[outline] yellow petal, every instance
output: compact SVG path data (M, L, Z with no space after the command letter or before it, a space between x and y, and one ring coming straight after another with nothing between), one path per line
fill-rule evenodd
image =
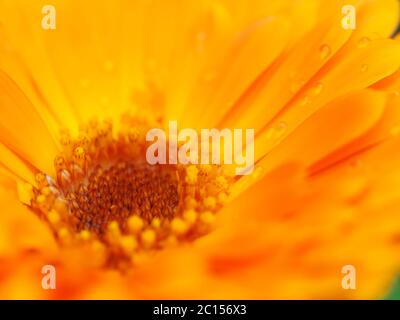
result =
M2 116L0 122L0 142L21 158L25 162L44 172L53 173L53 161L57 151L57 147L46 126L33 106L16 85L8 76L0 71L0 108Z
M397 58L400 54L400 45L392 40L383 39L374 41L366 48L352 51L343 59L324 68L295 98L270 124L256 139L258 146L255 151L257 159L269 152L277 142L281 141L297 127L301 123L317 110L335 98L355 90L364 88L391 74L396 71L400 64L400 60ZM278 126L283 123L288 129L277 139L270 139L268 129Z
M371 90L364 90L352 93L344 97L337 99L320 110L315 114L309 118L301 125L285 140L257 164L264 168L264 173L282 163L293 161L309 166L325 158L331 153L350 143L364 134L375 125L381 118L385 108L386 98L386 94L375 92Z

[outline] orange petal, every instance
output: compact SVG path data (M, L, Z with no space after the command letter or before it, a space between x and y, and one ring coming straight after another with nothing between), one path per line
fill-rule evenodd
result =
M372 85L371 88L379 90L382 90L395 93L400 93L400 70L390 76L385 78L378 82Z
M344 30L339 23L340 11L335 13L327 19L322 21L314 27L314 29L301 39L297 43L287 55L278 60L275 68L263 75L260 79L237 104L223 122L221 126L250 128L254 128L257 134L293 97L326 63L333 54L339 50L351 35L351 31ZM304 19L308 19L305 15Z
M44 123L33 106L16 85L8 76L0 71L0 105L2 117L0 121L0 139L1 143L11 150L27 163L44 172L53 173L53 162L57 149L56 145Z
M362 89L391 74L400 66L400 60L397 58L400 54L400 45L392 40L383 39L381 40L372 41L367 48L353 50L346 57L327 68L328 70L322 70L321 75L317 75L302 91L270 124L256 139L257 148L255 158L258 159L269 152L277 142L281 141L297 127L301 123L324 105L335 98L355 90ZM271 139L271 130L283 125L287 128L278 138Z
M34 168L30 166L22 160L15 154L1 143L0 144L0 167L4 167L6 174L10 175L20 181L28 182L32 185L35 185Z
M283 20L279 18L266 18L251 25L242 35L241 33L224 58L217 63L216 77L208 83L206 89L200 87L189 102L191 112L184 115L185 125L197 128L206 127L215 127L219 121L232 106L240 96L263 71L275 60L282 50L286 42L287 23ZM209 67L209 70L215 70L216 67ZM275 31L279 29L279 33Z
M348 162L354 154L356 157L358 153L361 153L389 139L393 136L398 135L400 131L400 111L398 107L400 104L400 96L395 94L388 97L386 104L384 113L376 124L367 132L361 136L338 149L325 157L322 158L318 161L310 168L311 174L318 174L322 171L331 168L329 167L340 165L341 162Z
M365 133L377 123L380 119L385 108L386 98L386 94L375 92L371 90L362 90L337 99L326 106L310 117L269 154L258 163L266 172L279 165L288 161L295 161L303 164L309 166L358 138Z

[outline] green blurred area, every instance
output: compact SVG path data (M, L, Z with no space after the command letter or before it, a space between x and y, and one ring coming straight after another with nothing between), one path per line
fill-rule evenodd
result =
M393 286L389 293L385 298L387 300L400 300L400 277L399 277L394 281Z

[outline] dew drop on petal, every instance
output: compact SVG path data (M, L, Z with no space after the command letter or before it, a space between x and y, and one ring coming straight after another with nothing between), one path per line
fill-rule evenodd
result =
M267 133L267 139L270 140L277 140L281 137L282 137L284 133L285 133L287 128L287 124L285 122L281 121L276 125L270 128Z
M349 168L352 170L356 170L361 168L363 164L361 160L359 159L356 159L352 160L349 164Z
M301 88L305 85L306 82L303 80L301 81L293 81L290 85L290 91L291 93L295 93Z
M257 166L254 170L252 174L253 177L256 178L260 177L263 171L263 167L261 166Z
M285 122L281 122L277 125L276 130L276 139L278 139L282 137L285 133L287 129L287 124Z
M282 130L285 131L287 127L287 124L285 122L281 121L278 125L278 129L282 131Z
M321 59L325 59L328 58L328 57L331 53L331 49L329 45L325 44L324 44L320 47L319 51Z
M268 129L266 137L267 140L272 140L272 139L274 136L274 132L275 132L274 128L269 128L271 129Z
M361 72L366 72L368 69L368 65L367 64L363 64L361 67Z
M307 95L305 95L301 100L301 105L303 106L307 105L310 101L310 97Z
M369 39L371 38L366 37L362 37L359 41L357 45L359 49L360 48L364 48L368 46L371 40Z
M323 84L322 82L317 82L313 87L312 89L312 93L316 96L320 94L323 89Z

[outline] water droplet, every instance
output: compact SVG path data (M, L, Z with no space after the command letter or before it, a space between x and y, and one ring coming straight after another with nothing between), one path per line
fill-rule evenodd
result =
M368 65L367 64L363 64L361 67L361 72L366 72L368 69Z
M296 93L300 88L304 86L306 82L303 80L301 81L293 81L290 85L290 90L292 93Z
M307 95L305 95L301 100L301 105L303 106L307 105L310 101L310 97Z
M256 178L260 177L263 171L263 167L261 166L257 166L254 170L252 174L253 177Z
M324 44L320 47L319 51L321 59L326 59L331 53L331 49L329 45L325 44Z
M312 90L312 93L316 96L320 94L323 89L323 83L321 82L317 82L314 86Z
M371 39L367 37L363 37L359 40L358 44L358 48L364 48L368 46L371 40L369 40Z
M285 133L287 128L287 124L285 122L281 121L276 125L270 128L267 133L267 139L270 140L277 140L281 137L282 137L284 133Z
M351 161L350 160L349 165L350 169L353 170L359 169L361 168L363 164L361 160L359 159L355 159Z
M285 122L281 121L278 125L277 127L280 131L284 131L286 130L287 124Z
M268 129L266 137L267 140L272 140L274 137L275 136L275 132L274 128L269 128L271 129Z

